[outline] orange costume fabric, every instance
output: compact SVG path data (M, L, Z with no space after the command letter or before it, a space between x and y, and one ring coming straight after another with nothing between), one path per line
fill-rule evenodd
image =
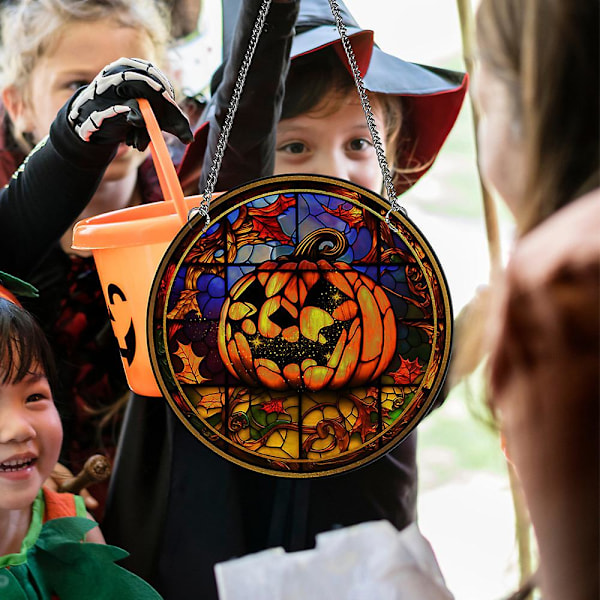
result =
M75 516L86 517L86 512L82 497L67 493L59 493L44 487L43 489L45 508L43 522L62 517L73 517Z

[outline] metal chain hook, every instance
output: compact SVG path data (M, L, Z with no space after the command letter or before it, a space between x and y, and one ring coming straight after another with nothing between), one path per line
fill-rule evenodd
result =
M387 212L385 219L389 228L398 233L397 229L391 222L391 212L397 211L407 217L407 211L398 201L391 174L387 162L383 145L376 126L375 120L353 49L347 34L346 26L343 21L337 0L328 0L333 15L336 22L336 26L354 78L373 143L381 171L383 175L384 183L391 206Z
M218 139L217 145L203 194L203 198L199 206L192 209L188 215L188 220L200 213L205 219L205 223L201 233L207 230L210 224L209 206L216 185L220 168L239 103L248 72L265 23L270 6L272 0L263 0L253 27L248 46L242 62L230 101L224 124Z

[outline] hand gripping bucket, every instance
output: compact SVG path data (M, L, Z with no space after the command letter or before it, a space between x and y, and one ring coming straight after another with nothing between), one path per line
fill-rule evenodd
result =
M122 360L129 387L138 394L148 396L161 396L152 370L148 350L146 327L147 307L151 286L158 266L169 244L187 221L188 212L199 204L201 196L184 197L182 189L157 122L150 106L146 100L138 99L150 136L150 147L164 197L164 201L110 212L80 221L74 227L72 248L80 250L91 250L94 258L114 333L118 341Z

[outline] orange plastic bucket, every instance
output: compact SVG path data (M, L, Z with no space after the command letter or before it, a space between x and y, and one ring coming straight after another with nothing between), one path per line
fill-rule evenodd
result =
M146 327L147 308L152 282L159 264L169 244L187 221L188 211L200 204L202 196L184 196L167 148L149 103L143 99L138 99L151 139L150 147L165 201L114 211L80 221L74 226L72 248L80 250L91 250L95 262L114 333L118 341L128 385L136 393L147 396L161 396L153 373L149 357Z

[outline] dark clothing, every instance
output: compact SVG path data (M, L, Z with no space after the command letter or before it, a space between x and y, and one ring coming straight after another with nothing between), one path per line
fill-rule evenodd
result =
M130 400L122 432L103 529L108 543L119 544L132 553L123 565L149 580L167 600L196 596L208 600L218 597L212 566L218 562L274 546L297 550L313 547L316 533L369 520L386 519L400 529L416 519L417 470L415 433L393 452L371 465L349 474L314 480L288 480L252 472L226 461L203 445L186 429L163 399L134 397ZM251 69L219 175L217 190L223 190L272 173L275 147L274 139L288 63L287 59L296 15L294 4L273 4ZM207 122L197 134L208 138L200 186L202 192L240 65L228 62L220 87L207 109ZM245 4L230 54L237 57L244 54L255 13ZM194 161L199 170L203 157L197 156ZM189 172L183 179L192 179Z
M316 533L371 520L386 519L400 530L415 520L417 491L416 433L411 434L398 448L370 465L351 473L323 479L305 480L282 479L248 471L229 462L204 446L181 423L163 399L134 396L128 405L112 481L107 511L102 527L108 542L114 545L118 542L132 554L122 564L147 579L168 599L185 598L190 590L204 599L217 598L213 569L215 563L274 546L284 546L289 552L313 547Z
M0 162L3 166L2 174L7 178L1 182L9 184L0 193L0 269L20 278L29 279L32 270L74 221L92 197L102 177L116 150L115 146L92 145L82 141L68 126L64 107L51 126L49 137L38 145L11 178L9 174L14 155L4 144L0 148Z
M119 412L101 429L100 422L118 399L126 398L129 392L120 358L118 346L112 330L93 258L65 254L57 241L77 218L94 194L116 149L116 145L101 145L84 142L73 132L66 119L66 112L63 108L52 125L48 139L27 157L23 166L17 169L22 154L14 144L6 119L0 140L0 183L9 183L0 196L0 239L5 248L0 259L0 269L29 280L40 292L39 298L22 299L23 305L37 318L52 346L57 364L59 388L55 390L55 399L63 422L64 438L60 461L77 474L91 455L101 453L113 459L118 438ZM161 199L155 170L150 160L140 168L139 182L145 201ZM108 481L91 489L101 506L93 515L100 520L108 487Z
M185 597L185 590L200 590L198 597L217 598L211 567L217 562L276 546L283 546L290 552L314 547L316 533L371 520L387 519L399 530L415 520L417 487L416 466L416 438L414 434L392 452L371 465L351 473L323 479L295 480L272 477L240 468L215 454L195 438L170 412L170 434L173 440L171 478L164 536L159 565L160 591L168 600Z
M289 65L288 59L292 41L293 25L298 8L292 2L291 7L272 4L240 100L218 175L215 191L223 191L261 177L272 175L275 161L275 130L281 114L281 108ZM187 148L182 160L183 168L179 173L183 188L191 194L203 193L210 170L221 129L226 117L242 60L248 44L249 33L256 17L256 7L249 3L244 3L240 9L238 29L227 54L235 59L227 60L220 84L204 112L204 121L195 134L195 142Z

